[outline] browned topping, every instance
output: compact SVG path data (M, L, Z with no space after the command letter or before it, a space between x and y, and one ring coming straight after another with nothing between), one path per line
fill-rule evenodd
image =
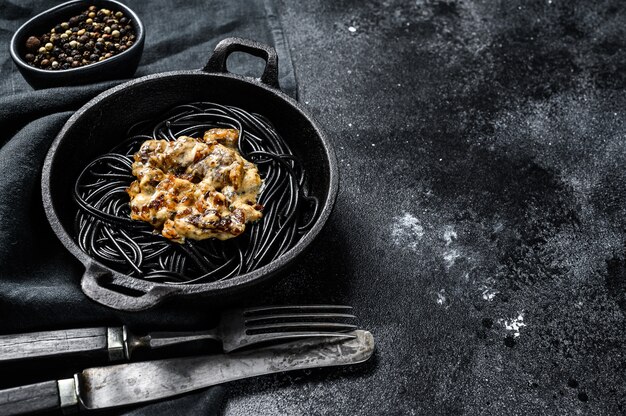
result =
M260 219L262 207L256 202L262 182L255 165L242 158L237 150L238 131L233 129L211 129L205 133L202 139L183 136L172 142L161 140L147 140L134 156L133 173L137 178L129 187L127 191L131 199L131 218L152 223L165 237L178 242L188 238L199 240L209 238L228 239L241 234L245 229L245 224Z

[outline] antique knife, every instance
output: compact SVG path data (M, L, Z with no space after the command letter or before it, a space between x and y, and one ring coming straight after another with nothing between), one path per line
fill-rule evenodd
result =
M349 339L342 338L321 341L317 339L307 339L245 352L219 355L190 357L131 363L86 369L70 378L33 384L0 391L0 415L16 415L47 410L77 408L83 410L102 409L157 400L215 385L245 378L293 370L354 364L363 362L370 358L374 350L374 337L367 331L358 330L351 332L356 337Z

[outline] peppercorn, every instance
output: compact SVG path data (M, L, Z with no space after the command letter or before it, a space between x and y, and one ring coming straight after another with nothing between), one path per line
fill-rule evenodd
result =
M31 36L26 40L25 45L28 52L24 56L25 61L33 66L49 70L59 70L78 67L101 61L123 52L134 43L136 36L130 21L123 12L90 6L88 9L51 28L49 32L38 36Z
M27 39L26 44L27 49L32 50L36 50L40 48L41 43L37 37L33 36L32 36Z

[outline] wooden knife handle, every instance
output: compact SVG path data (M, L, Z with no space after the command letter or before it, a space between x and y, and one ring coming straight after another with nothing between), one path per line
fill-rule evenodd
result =
M4 390L0 390L0 415L18 415L48 410L56 409L60 407L59 389L58 381L54 380Z
M59 356L78 353L95 353L99 351L104 353L108 351L108 340L107 338L108 328L104 327L100 328L88 328L52 331L37 332L24 334L6 335L0 336L0 363L10 361L40 357L48 357Z

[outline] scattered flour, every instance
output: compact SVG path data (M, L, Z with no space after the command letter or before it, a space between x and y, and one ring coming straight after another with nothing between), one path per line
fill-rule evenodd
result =
M485 285L481 285L479 289L480 290L482 294L482 298L487 301L492 301L495 297L496 295L500 293L498 290L489 287Z
M457 258L461 257L461 255L457 249L453 249L449 250L446 250L444 253L443 258L445 262L446 268L450 268L454 265Z
M450 305L449 306L449 301L446 295L445 289L441 289L437 294L436 303L441 306L445 307L447 309Z
M506 330L513 332L514 337L520 337L520 328L526 326L524 322L524 316L522 312L519 312L517 317L509 321L508 320L500 321L503 325Z
M457 234L453 227L448 225L444 231L443 238L446 244L446 246L448 246L457 238Z
M414 250L417 248L419 242L424 235L424 228L416 217L405 211L403 215L394 217L392 229L392 236L394 244L401 246L406 246Z

